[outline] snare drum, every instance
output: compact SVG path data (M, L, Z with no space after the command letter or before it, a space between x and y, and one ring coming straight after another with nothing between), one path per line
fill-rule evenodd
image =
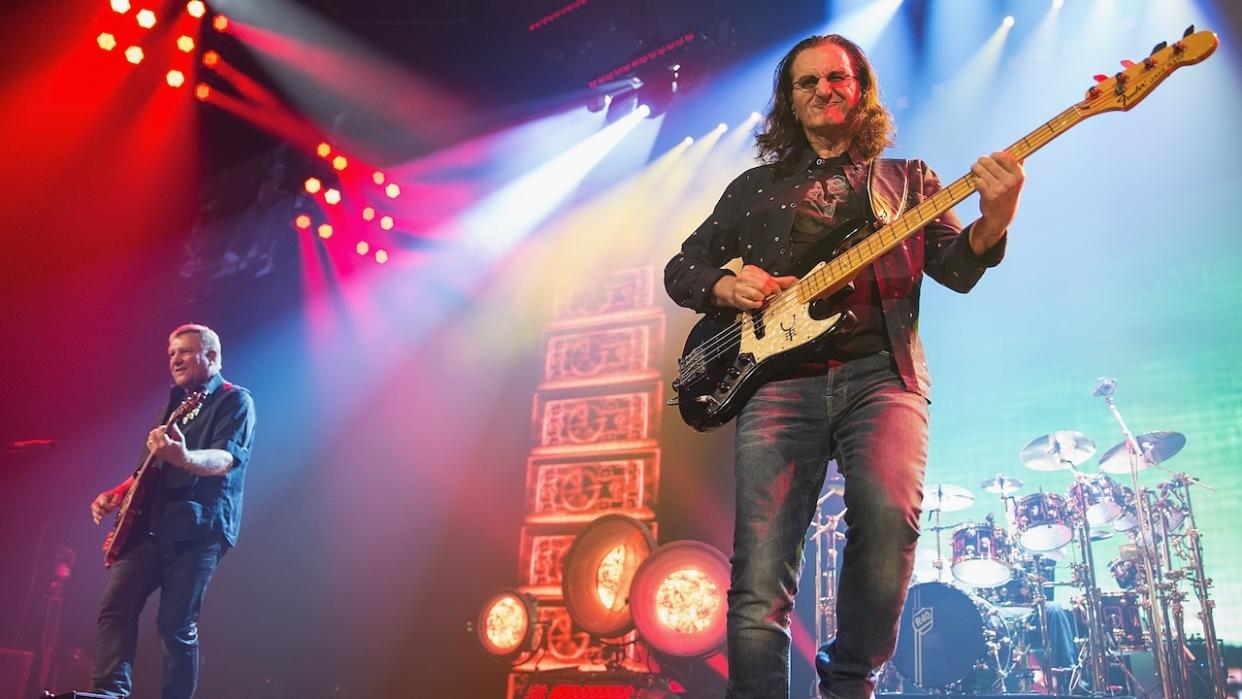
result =
M1006 584L1011 578L1010 547L1005 530L988 523L967 522L956 528L952 536L952 560L951 571L958 580L976 587L992 587Z
M1069 490L1069 498L1075 509L1084 504L1089 524L1094 527L1110 523L1119 517L1123 511L1124 495L1120 486L1104 472L1099 474L1082 476L1072 484Z
M1028 550L1042 552L1055 550L1071 541L1073 535L1068 512L1064 499L1059 494L1042 492L1027 495L1017 500L1015 521L1021 545Z

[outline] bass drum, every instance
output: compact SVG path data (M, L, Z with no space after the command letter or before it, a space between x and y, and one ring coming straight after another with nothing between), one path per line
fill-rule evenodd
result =
M922 689L971 693L999 691L1002 671L1008 671L1012 663L1012 646L1004 623L992 605L957 588L943 583L932 582L911 586L900 621L898 642L893 662L902 677Z

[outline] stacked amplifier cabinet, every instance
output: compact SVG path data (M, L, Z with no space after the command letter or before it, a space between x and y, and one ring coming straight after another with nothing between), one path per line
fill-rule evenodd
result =
M663 402L660 366L665 330L664 312L654 303L657 277L653 267L621 270L566 284L554 294L554 311L544 333L543 375L532 405L532 448L526 465L526 516L520 539L519 585L539 600L538 619L547 625L545 649L509 675L510 698L531 678L530 672L572 667L605 671L605 643L579 629L568 616L562 594L562 560L578 533L596 518L609 514L623 514L639 519L656 532L655 507L658 497L660 458L658 426ZM635 671L643 666L635 644L630 643L619 662ZM633 631L622 641L633 640Z

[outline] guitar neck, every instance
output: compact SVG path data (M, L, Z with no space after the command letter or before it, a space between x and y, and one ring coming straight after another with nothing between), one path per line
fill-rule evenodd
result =
M843 287L868 265L920 230L933 220L977 191L977 177L972 173L967 173L908 211L892 223L873 233L832 260L803 277L796 285L799 301L807 303L832 293ZM1080 105L1076 104L1034 130L1005 150L1021 161L1084 119Z

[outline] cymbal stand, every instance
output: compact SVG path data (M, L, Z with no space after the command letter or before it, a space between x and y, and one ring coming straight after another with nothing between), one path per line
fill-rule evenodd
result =
M1075 500L1076 515L1080 553L1082 562L1082 575L1081 579L1084 589L1086 606L1088 633L1086 654L1092 681L1092 694L1097 695L1107 694L1108 680L1106 649L1102 620L1100 591L1097 584L1090 535L1090 526L1085 498L1085 488L1080 487L1071 489L1078 494ZM1075 469L1071 469L1075 476L1075 480L1081 482L1084 475Z
M1162 496L1157 502L1158 507L1148 508L1159 533L1159 548L1157 552L1162 555L1161 564L1165 572L1161 587L1166 600L1167 608L1172 616L1170 660L1177 672L1176 679L1180 684L1185 697L1190 697L1193 693L1186 654L1187 650L1184 620L1184 602L1186 595L1180 588L1180 582L1185 576L1184 571L1175 568L1170 544L1173 535L1170 529L1169 510L1166 497Z
M1225 699L1226 693L1224 665L1220 647L1215 628L1213 611L1215 603L1210 597L1211 579L1206 577L1203 562L1201 535L1196 526L1190 494L1190 484L1208 487L1179 472L1174 478L1175 487L1180 489L1185 508L1188 527L1184 536L1189 543L1189 554L1191 567L1190 576L1200 607L1199 617L1201 621L1211 678L1212 699Z
M815 609L815 648L821 648L836 635L837 545L841 535L837 530L838 523L844 517L844 512L837 515L829 515L824 512L823 504L827 496L819 500L812 524L811 538L815 543L815 576L814 593L816 602ZM811 697L819 697L819 681L817 676L811 686Z
M1154 555L1143 542L1155 542L1153 529L1148 510L1145 493L1138 480L1138 461L1143 452L1112 399L1113 385L1104 385L1102 391L1099 385L1093 395L1102 397L1120 428L1128 447L1136 513L1139 526L1139 552L1149 590L1147 597L1144 601L1148 608L1151 631L1151 645L1156 671L1161 683L1161 696L1170 699L1181 694L1175 694L1167 648L1164 621L1157 605L1163 608L1163 598L1158 604L1157 597L1159 567Z

